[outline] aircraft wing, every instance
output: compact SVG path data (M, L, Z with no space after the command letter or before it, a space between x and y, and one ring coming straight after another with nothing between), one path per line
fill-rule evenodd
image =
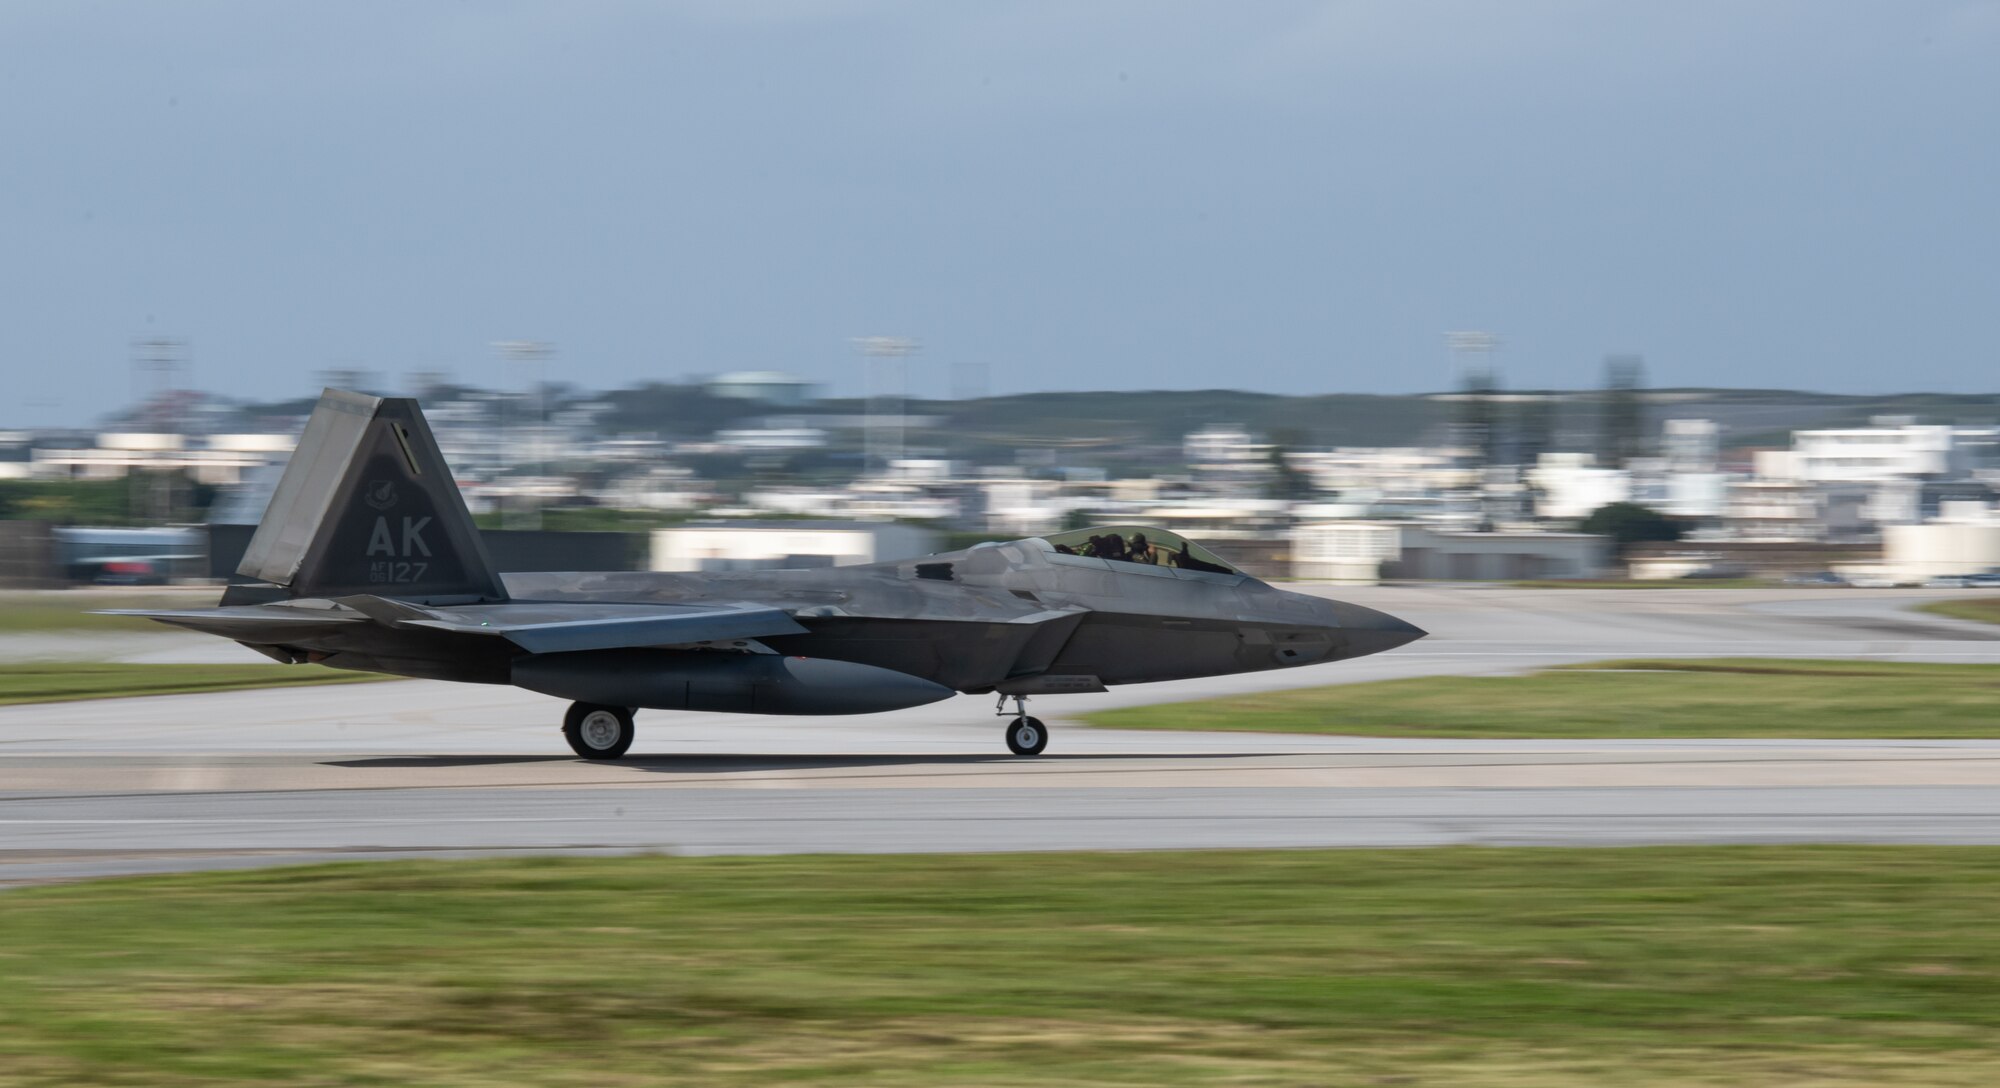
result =
M578 602L507 602L426 608L377 597L348 597L339 601L396 627L438 630L457 634L500 637L533 654L752 639L807 631L782 609L757 604L726 602L698 605Z

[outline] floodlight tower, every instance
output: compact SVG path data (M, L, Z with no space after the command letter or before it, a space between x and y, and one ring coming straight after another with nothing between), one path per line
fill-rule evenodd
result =
M1444 338L1450 353L1452 372L1448 384L1463 399L1453 439L1455 445L1474 448L1481 468L1491 459L1495 439L1492 394L1497 384L1491 357L1503 342L1496 334L1484 331L1446 331Z
M157 423L177 433L182 429L180 415L176 402L180 395L186 363L187 342L180 338L153 337L136 339L131 344L135 392L142 414L154 417Z
M1469 452L1468 462L1477 475L1472 491L1476 494L1481 527L1494 521L1493 470L1499 458L1500 435L1494 395L1497 383L1490 355L1500 347L1501 338L1491 332L1475 330L1446 331L1444 338L1451 357L1451 385L1457 389L1456 418L1450 429L1452 446Z
M555 355L555 346L547 341L516 339L494 341L491 345L501 357L504 363L521 367L531 373L534 398L535 421L532 440L536 451L536 474L538 478L546 475L546 406L544 401L545 370L547 361ZM506 398L501 401L501 426L503 451L497 460L504 459L507 442L507 423ZM534 528L540 528L540 508L538 504L534 509Z
M186 396L183 390L187 341L166 336L135 339L131 344L136 394L140 400L139 419L143 425L159 427L172 434L184 435L187 429L183 413ZM171 521L178 506L179 469L161 471L157 470L144 474L148 479L145 517L161 522Z
M899 336L865 336L850 339L864 357L864 380L866 399L865 445L864 468L878 467L886 474L890 465L903 457L905 430L905 404L907 388L907 357L920 350L921 344L914 338Z
M1469 360L1482 369L1491 370L1490 356L1503 344L1499 335L1487 331L1461 330L1444 332L1444 336L1449 352L1451 372L1448 376L1447 388L1456 388L1466 375Z

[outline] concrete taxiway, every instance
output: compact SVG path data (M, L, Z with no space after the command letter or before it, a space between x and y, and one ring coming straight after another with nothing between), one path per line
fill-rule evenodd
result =
M1594 591L1435 586L1324 591L1408 618L1434 633L1411 647L1355 662L1033 701L1056 731L1048 755L1028 761L1006 757L990 701L967 697L899 713L850 718L778 719L712 714L643 713L634 757L612 765L570 759L557 732L558 702L513 689L407 682L0 708L0 883L343 858L538 852L744 853L1414 845L1443 843L2000 842L2000 741L1480 741L1092 731L1061 719L1090 709L1391 677L1514 672L1566 661L1639 656L1817 656L2000 663L2000 629L1907 612L1916 595L1885 591ZM150 660L256 660L232 645L168 636L107 644L109 656Z

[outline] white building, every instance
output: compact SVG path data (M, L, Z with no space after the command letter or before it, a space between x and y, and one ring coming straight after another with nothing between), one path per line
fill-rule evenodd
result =
M1717 472L1675 472L1666 476L1664 501L1657 507L1661 512L1672 516L1694 519L1715 519L1726 514L1730 476Z
M1715 421L1704 419L1669 419L1664 422L1662 430L1662 450L1670 473L1713 473L1717 467L1719 452L1719 427Z
M1382 566L1399 558L1403 524L1346 520L1301 524L1292 530L1293 575L1297 578L1355 584L1376 584L1380 579Z
M1306 451L1288 454L1288 463L1308 475L1317 490L1340 494L1344 500L1366 498L1370 501L1394 502L1413 499L1430 499L1441 494L1474 486L1478 473L1463 466L1459 451L1443 448L1417 447L1340 447L1326 451Z
M28 476L42 478L119 479L135 471L184 471L201 483L226 486L239 483L246 472L287 460L297 436L254 433L190 437L171 433L111 432L99 434L91 448L39 448L32 450Z
M651 569L661 571L704 572L744 570L824 568L919 557L937 551L938 535L928 529L904 524L838 521L738 522L678 526L653 530L651 542Z
M1271 471L1271 444L1258 441L1246 430L1236 424L1217 424L1189 433L1184 437L1183 454L1187 464L1199 474L1237 478L1261 475Z
M1923 524L1886 526L1883 531L1883 572L1894 582L1920 583L1936 577L1977 573L2000 566L2000 512L1985 503L1947 502L1939 519Z
M1865 507L1870 491L1863 485L1812 484L1794 479L1755 478L1730 481L1723 521L1729 538L1744 541L1826 541L1856 536L1865 529Z
M818 428L801 427L774 427L719 430L715 432L713 445L729 451L746 452L767 452L790 451L820 448L826 446L826 432Z
M1782 456L1758 456L1758 474L1765 478L1795 480L1810 484L1851 484L1865 486L1870 491L1861 516L1878 525L1908 524L1919 520L1921 483L1927 479L1947 479L1965 475L1971 466L1967 448L1958 442L1959 429L1946 425L1918 425L1899 418L1885 418L1875 427L1794 431L1792 449ZM1985 435L1985 431L1966 431L1968 435Z
M1625 470L1598 467L1589 453L1551 452L1540 455L1536 466L1523 475L1536 494L1535 513L1542 518L1572 520L1584 518L1599 508L1612 503L1632 501L1632 475Z
M619 509L643 509L677 511L693 510L713 501L715 497L708 482L696 477L691 469L675 466L655 466L617 476L605 482L603 486L588 493L589 497L602 506Z
M1955 453L1955 428L1945 425L1920 425L1908 423L1895 426L1797 431L1792 436L1798 478L1813 482L1868 482L1912 476L1940 476L1954 474L1963 467Z
M1032 536L1058 530L1071 507L1059 484L1053 481L1030 478L996 478L981 481L979 486L984 493L985 528L1010 538Z

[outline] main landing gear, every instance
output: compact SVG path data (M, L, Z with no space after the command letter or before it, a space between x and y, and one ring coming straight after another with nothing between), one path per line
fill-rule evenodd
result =
M1029 756L1042 754L1048 742L1048 731L1039 719L1029 716L1026 712L1026 696L1012 696L1015 702L1015 712L1010 716L1004 708L1009 695L1001 694L996 701L996 716L1011 717L1006 732L1006 742L1009 749L1014 755Z
M565 716L563 735L577 755L591 760L614 760L624 756L635 738L634 710L628 708L578 702L571 705Z

